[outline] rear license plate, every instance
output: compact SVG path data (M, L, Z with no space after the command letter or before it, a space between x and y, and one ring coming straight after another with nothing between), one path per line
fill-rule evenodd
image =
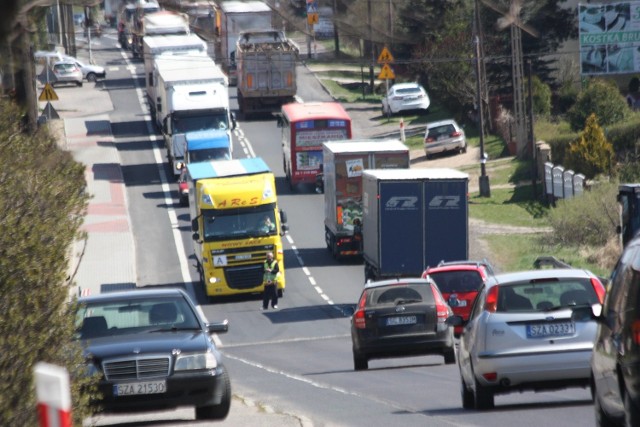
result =
M417 320L416 316L397 316L395 317L391 317L387 318L386 323L387 327L388 326L407 325L412 324L416 324Z
M573 335L575 332L575 324L571 322L563 322L559 323L539 324L527 325L527 338L542 338L554 336L562 336Z
M113 387L113 392L115 396L143 395L150 394L158 394L166 392L166 381L153 381L149 382L141 382L121 384L115 384Z

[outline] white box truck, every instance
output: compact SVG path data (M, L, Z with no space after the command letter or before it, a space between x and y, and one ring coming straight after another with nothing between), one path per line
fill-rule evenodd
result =
M211 58L207 57L182 58L178 61L170 56L166 57L160 56L155 62L153 75L156 99L150 101L157 125L162 129L169 162L176 177L180 174L180 169L184 161L184 152L186 144L185 136L187 132L215 129L225 130L231 140L231 130L235 128L235 118L230 111L227 77Z

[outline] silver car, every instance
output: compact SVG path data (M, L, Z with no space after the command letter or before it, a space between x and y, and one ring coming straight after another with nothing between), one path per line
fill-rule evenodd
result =
M50 84L55 85L62 83L73 83L79 86L83 86L83 76L82 72L78 66L73 62L67 60L54 63L52 69L54 77L54 81Z
M596 322L589 317L577 319L572 310L577 307L589 307L603 302L605 289L600 280L587 270L569 268L565 269L544 269L502 274L490 277L476 298L467 324L463 328L459 346L458 359L461 378L462 406L466 409L488 409L494 407L494 395L529 390L561 389L569 387L589 387L591 371L590 362L597 326ZM446 321L455 325L462 324L462 319L454 316Z
M456 151L463 153L467 151L467 143L465 134L463 128L453 119L442 120L442 121L427 123L424 141L424 146L425 154L428 160L434 154L450 151Z
M70 56L64 56L64 60L66 60L75 63L79 67L82 72L84 79L90 82L95 82L99 78L106 78L106 72L104 67L87 63Z

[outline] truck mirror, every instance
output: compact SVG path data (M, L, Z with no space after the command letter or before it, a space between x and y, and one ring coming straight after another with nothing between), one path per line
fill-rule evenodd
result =
M197 232L192 234L192 239L199 242L200 240L199 232L198 234Z
M284 224L288 223L287 222L287 217L286 212L285 212L282 210L280 210L280 214L281 222Z
M235 113L231 113L230 115L231 119L231 130L235 130L237 126L236 117Z
M282 224L281 228L282 232L281 235L283 235L287 232L289 231L289 226L286 224Z
M198 225L197 218L191 221L191 228L193 232L197 232L198 230ZM197 238L194 238L194 240L197 240Z

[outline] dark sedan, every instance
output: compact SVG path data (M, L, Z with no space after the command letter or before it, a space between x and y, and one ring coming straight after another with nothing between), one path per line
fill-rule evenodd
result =
M354 366L355 370L368 370L368 361L372 359L435 354L444 356L445 364L452 364L456 362L453 329L445 321L453 313L432 279L415 278L369 282L365 286L351 320L351 330Z
M188 295L180 289L154 289L109 293L81 298L77 318L79 339L83 342L88 360L90 372L100 374L99 390L101 394L100 406L106 412L132 412L175 408L181 406L195 406L197 419L225 419L229 411L231 399L230 379L210 334L227 332L227 322L208 324L202 319Z

